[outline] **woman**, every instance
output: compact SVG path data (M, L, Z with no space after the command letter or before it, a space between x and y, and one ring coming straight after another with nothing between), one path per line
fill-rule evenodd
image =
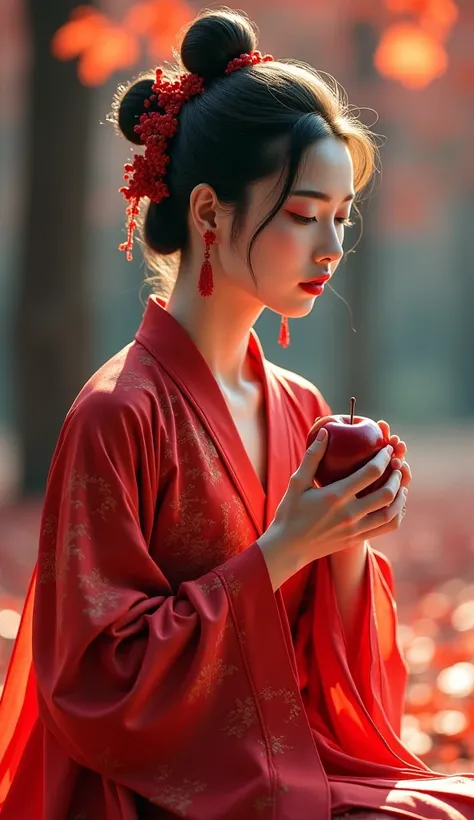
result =
M474 787L470 778L436 776L402 744L399 736L406 672L397 642L391 567L368 542L400 526L410 476L405 445L395 435L370 463L346 479L321 489L312 483L327 442L318 440L305 452L306 437L314 418L331 411L318 390L305 380L266 361L252 326L265 306L282 316L282 343L288 343L287 318L307 315L342 258L344 231L354 199L370 178L375 154L370 133L348 113L340 97L309 68L259 55L252 26L243 15L228 11L204 12L189 28L180 47L185 72L172 86L160 72L131 86L114 107L118 126L127 138L146 147L126 169L123 193L128 203L128 256L144 199L144 245L151 259L180 252L179 274L168 302L152 296L135 340L103 366L84 387L67 415L52 461L44 506L38 566L28 597L2 700L2 820L131 820L147 818L323 820L349 812L356 818L474 819ZM384 473L391 460L394 470L382 489L362 497L355 496Z

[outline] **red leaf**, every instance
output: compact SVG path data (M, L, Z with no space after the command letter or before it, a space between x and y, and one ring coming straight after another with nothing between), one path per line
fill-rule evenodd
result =
M157 60L170 55L177 41L178 32L194 17L195 12L185 0L149 0L131 6L124 18L123 23L125 28L145 37L148 41L148 50L151 58Z
M81 5L70 15L70 21L66 23L57 31L53 37L51 45L53 56L60 60L68 60L80 55L96 41L102 35L102 30L108 26L107 17L91 7Z
M79 78L84 85L91 86L96 86L105 82L118 70L131 67L139 60L140 48L136 37L119 26L110 25L101 32L101 36L89 48L85 50L80 59L78 69Z

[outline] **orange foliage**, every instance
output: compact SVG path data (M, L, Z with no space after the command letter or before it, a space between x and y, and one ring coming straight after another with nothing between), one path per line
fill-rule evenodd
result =
M384 76L397 80L407 87L414 89L424 88L436 78L442 75L448 66L448 57L443 45L426 31L413 23L400 23L389 26L383 34L378 46L374 59L377 70Z
M84 85L95 86L102 84L118 70L131 67L138 61L140 54L139 43L135 37L119 26L109 25L94 43L93 47L85 50L80 59L78 69L78 77Z
M93 86L102 84L117 70L134 65L139 57L139 47L136 37L117 25L112 25L105 15L91 7L83 6L76 9L71 15L71 19L56 32L52 42L52 53L57 59L66 60L79 57L78 70L79 78L84 85Z
M182 0L149 0L145 2L141 2L133 4L124 17L123 24L125 28L137 34L147 38L149 55L153 59L157 59L172 51L177 38L177 34L189 21L193 17L193 13L188 4Z
M420 21L425 30L430 31L435 37L444 38L448 33L457 20L459 11L457 6L453 0L431 0L429 6L421 16Z
M147 0L131 6L120 23L110 21L106 16L90 6L80 6L71 13L70 19L56 33L52 41L52 53L59 60L79 59L78 68L79 79L84 85L93 86L102 84L118 70L129 68L139 61L141 50L140 36L146 40L150 57L156 60L170 57L177 33L195 14L184 0Z
M458 16L458 8L454 0L385 0L385 4L389 12L395 15L409 16L415 19L391 24L382 35L375 57L375 66L382 75L399 81L408 88L415 89L424 88L444 73L448 64L448 57L443 44Z
M415 16L423 29L430 32L434 36L441 38L445 36L456 21L458 16L458 8L454 0L386 0L386 5L390 13Z
M108 25L107 17L90 6L79 6L71 13L70 20L59 29L53 37L52 46L52 53L58 60L68 60L78 56L94 46L97 39L101 37Z
M79 57L79 77L84 84L97 85L108 79L115 71L132 66L140 57L140 38L146 41L149 57L155 61L171 56L177 34L195 14L186 0L140 0L129 7L120 23L109 21L105 15L88 6L80 6L71 15L70 20L59 29L52 41L52 53L59 59L66 60ZM385 0L385 6L390 15L402 15L405 19L391 23L381 35L374 61L379 73L412 89L424 88L446 71L448 58L444 43L458 16L458 8L455 0ZM373 4L361 1L357 7L363 16L368 14Z

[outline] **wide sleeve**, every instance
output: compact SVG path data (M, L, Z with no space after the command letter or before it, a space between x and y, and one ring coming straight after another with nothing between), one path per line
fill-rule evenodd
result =
M298 613L293 618L293 637L300 686L307 713L327 773L375 775L374 765L380 776L392 776L406 766L425 771L425 765L407 750L400 740L401 724L406 694L407 668L397 637L398 622L392 570L389 560L368 543L366 569L363 581L362 605L356 610L357 623L353 630L360 638L356 646L349 646L338 607L329 557L318 560L286 585L287 610ZM332 414L331 406L315 387L309 395L312 404L308 419Z
M329 559L321 559L313 565L305 596L305 606L301 609L295 633L295 650L303 699L327 774L393 777L395 772L411 771L426 772L426 766L405 747L400 738L401 720L403 714L407 676L407 668L397 637L397 618L391 567L388 559L369 545L362 606L358 614L359 620L355 633L360 636L357 648L357 663L350 662L350 655L337 605Z
M367 559L362 598L362 608L357 611L358 624L353 633L364 637L358 647L348 646L341 618L338 609L329 560L321 561L316 574L316 605L315 617L323 618L325 613L331 612L331 621L335 626L335 633L339 639L354 682L360 695L370 714L382 713L396 734L400 735L407 677L407 669L397 638L398 627L393 574L390 562L382 553L376 550L367 542ZM323 415L331 415L333 410L320 393L318 405Z
M273 669L276 683L286 691L295 683L268 571L257 543L196 580L182 583L175 595L150 554L141 519L141 506L149 493L160 497L157 475L164 441L151 431L149 419L126 405L118 406L110 396L93 396L69 413L52 463L45 502L40 547L33 636L33 655L38 688L40 714L44 724L72 759L160 805L172 808L188 788L188 800L204 801L211 769L232 758L232 766L226 766L219 784L224 796L244 777L251 792L268 763L261 720L279 704L257 702L259 688L263 691Z

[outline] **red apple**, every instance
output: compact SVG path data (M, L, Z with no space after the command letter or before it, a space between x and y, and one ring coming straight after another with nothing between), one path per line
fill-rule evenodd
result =
M314 441L320 428L325 428L328 433L328 441L326 451L315 475L315 479L321 487L345 478L355 472L369 462L378 452L389 444L378 424L369 418L354 415L355 403L355 398L351 398L351 415L334 415L321 417L316 420L308 434L307 441L307 448ZM385 484L393 470L390 462L382 476L357 494L358 498L370 494Z

